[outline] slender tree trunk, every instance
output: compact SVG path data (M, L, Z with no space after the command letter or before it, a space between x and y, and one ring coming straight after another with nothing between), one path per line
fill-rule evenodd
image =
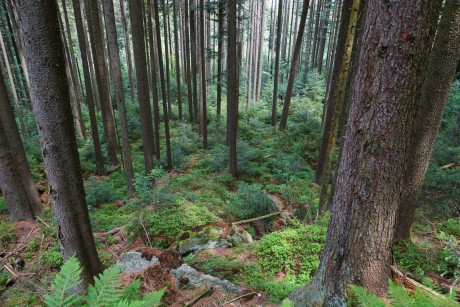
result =
M201 133L203 137L203 148L206 149L208 148L207 130L207 99L206 94L207 96L206 83L206 60L205 37L205 7L204 0L200 0L200 25L201 29L200 36L200 44L201 54L200 52L201 60L201 91L200 89L201 94L200 113L200 125Z
M276 126L277 119L278 89L279 70L280 60L281 33L282 27L282 21L283 1L279 0L278 7L277 29L276 36L276 48L275 65L274 88L273 94L272 111L272 117L271 122L272 126Z
M5 194L7 206L11 221L32 220L41 210L41 203L33 182L32 177L23 146L9 100L6 86L2 75L0 75L0 186Z
M140 109L141 130L142 132L145 169L148 174L153 168L154 140L150 102L150 97L147 70L145 45L142 10L142 3L137 0L128 0L133 42L133 48L135 68L136 73L137 91Z
M219 119L221 115L222 93L222 58L224 38L223 26L224 20L224 5L225 5L223 0L219 0L218 6L218 43L217 66L217 115Z
M346 306L344 293L348 284L357 284L378 295L386 295L390 270L395 219L404 182L404 171L409 152L408 146L418 105L417 92L423 80L422 73L425 69L437 22L441 1L436 1L402 2L381 3L372 1L367 4L359 69L353 90L353 101L340 165L326 240L319 267L310 284L289 295L295 306Z
M39 0L17 0L16 4L18 9L22 38L23 49L29 73L32 102L48 181L53 211L56 221L57 234L65 261L74 254L78 260L83 270L81 275L83 282L79 290L85 289L93 280L93 276L102 272L103 267L99 259L95 244L88 213L84 190L74 128L72 122L72 114L69 100L63 46L60 37L58 21L58 10L56 2Z
M300 22L299 31L297 35L295 48L294 50L293 59L291 63L291 69L289 77L288 84L286 92L286 98L283 106L283 110L280 123L280 130L284 130L287 129L287 122L290 104L292 96L293 89L294 83L297 73L298 62L300 58L300 53L302 49L302 45L303 37L305 30L307 16L309 3L309 0L304 0L303 3L301 17Z
M177 21L177 0L173 0L173 20L174 38L175 54L176 76L176 82L178 95L177 100L178 106L179 120L183 121L182 106L181 83L181 77L180 79L181 73L180 69L179 50L179 39Z
M129 137L127 114L126 113L124 94L119 51L116 25L114 9L112 0L103 0L106 24L106 28L108 41L108 48L113 77L113 81L114 85L117 103L122 139L122 149L124 160L124 169L125 167L128 195L128 199L134 196L135 191L133 183L134 175Z
M90 120L91 131L96 161L96 168L95 175L105 175L105 171L97 124L94 102L94 97L93 93L92 80L90 72L90 65L89 61L86 34L83 24L82 13L80 2L80 0L72 0L75 18L79 46L82 65L85 82L86 102L88 109Z
M193 100L193 104L194 122L198 122L198 104L197 99L198 95L197 80L197 51L196 42L197 36L196 38L195 15L195 6L190 7L190 36L191 42L190 46L191 50L191 66L192 80L193 92L192 96Z
M257 58L257 75L256 77L257 81L255 91L255 101L259 101L260 100L261 92L262 81L263 61L263 49L264 45L265 23L265 0L262 0L260 11L261 13L261 29L260 27L258 42L259 46Z
M135 100L134 74L132 64L132 60L130 44L130 38L128 29L128 25L126 15L126 8L125 1L127 0L120 0L120 8L121 18L124 36L124 46L127 65L128 73L128 77L130 86L131 98L132 102L136 101Z
M190 58L191 50L189 36L189 19L188 21L189 12L188 1L184 1L184 25L185 49L185 55L186 75L187 89L188 105L189 119L192 124L194 118L193 111L193 93L191 77L191 67Z
M451 84L451 80L455 73L455 66L460 56L460 0L446 0L443 13L432 50L428 67L425 71L425 80L421 90L419 101L420 105L412 132L409 153L408 165L405 171L404 181L395 230L395 240L410 239L410 229L413 222L417 201L430 159L432 150L441 121Z
M158 4L157 1L153 1L154 9L154 16L156 28L157 42L157 49L159 61L159 66L160 80L162 91L163 112L164 116L164 123L165 135L166 147L167 169L172 171L172 159L170 139L168 109L165 85L165 80L163 63L162 59L163 59L162 53L161 42L160 25Z
M163 33L165 50L164 59L165 57L166 79L167 98L168 108L168 118L172 120L172 109L171 98L170 77L169 54L169 48L168 41L170 41L168 33L168 29L167 18L168 14L166 9L165 0L162 0L163 22Z
M323 67L324 52L326 43L327 31L329 20L330 8L331 4L331 0L325 0L322 15L322 20L320 21L319 38L318 47L317 66L318 72L321 76L322 73Z
M115 129L115 123L111 101L108 70L106 60L104 53L105 48L104 43L105 40L103 36L100 15L101 13L97 1L84 0L90 37L91 47L96 70L96 82L99 94L103 124L107 143L107 148L110 164L115 165L118 163L117 153L118 149L117 140Z
M238 62L237 35L237 0L228 0L228 41L227 48L228 46L227 58L228 62L227 71L227 140L229 148L229 170L231 175L235 178L238 176L237 167L237 153L236 149L237 143L238 117L239 84L238 75L239 71L237 65L234 64Z

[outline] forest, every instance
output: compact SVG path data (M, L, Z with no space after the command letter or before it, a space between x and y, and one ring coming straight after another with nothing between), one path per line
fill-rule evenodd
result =
M460 0L0 0L0 306L86 306L91 307L188 306L318 306L460 306Z

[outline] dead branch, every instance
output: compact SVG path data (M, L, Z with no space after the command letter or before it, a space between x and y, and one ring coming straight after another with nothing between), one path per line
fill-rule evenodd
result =
M205 289L205 291L198 296L198 297L194 299L190 302L185 305L185 307L189 307L194 305L195 304L201 299L205 296L212 293L214 290L214 288L212 287Z
M266 215L250 219L239 221L231 224L233 225L237 225L244 224L260 220L271 217L279 215L283 212L282 211L278 211L278 212L271 213Z
M259 294L256 292L250 292L252 293L248 293L240 296L229 301L224 303L222 306L224 306L231 303L243 298L253 295Z

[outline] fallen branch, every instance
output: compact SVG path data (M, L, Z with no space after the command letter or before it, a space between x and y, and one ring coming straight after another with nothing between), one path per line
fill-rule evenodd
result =
M38 216L35 217L46 226L46 227L51 228L49 225Z
M194 299L190 302L185 305L185 307L189 307L194 305L195 304L201 299L205 296L212 293L215 290L213 289L215 288L211 287L207 289L196 298Z
M414 290L418 288L439 299L446 299L444 296L437 292L427 287L408 277L400 271L394 266L391 266L392 276L394 281L399 285L403 286L412 290Z
M452 163L445 165L439 168L442 170L444 170L457 167L460 166L460 162L456 162Z
M45 289L40 286L32 281L31 282L30 275L32 274L22 274L15 271L9 264L6 264L2 266L12 275L14 280L22 282L22 283L30 288L35 292L42 293L46 293ZM20 278L24 276L29 278Z
M243 298L253 295L259 294L256 292L250 292L252 293L248 293L240 296L229 301L224 303L222 306L224 306L231 303Z
M279 215L283 212L282 211L278 211L278 212L271 213L266 215L250 219L239 221L231 224L234 225L238 225L243 224L260 220L271 217Z

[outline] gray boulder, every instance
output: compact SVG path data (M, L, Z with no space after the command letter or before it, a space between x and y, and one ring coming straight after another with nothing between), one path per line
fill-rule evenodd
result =
M210 275L204 275L200 273L196 270L189 266L184 263L182 266L172 271L175 281L178 286L180 290L191 290L196 289L202 286L202 285L206 285L227 293L235 293L237 294L241 293L241 289L229 281L227 280L220 279Z
M117 265L119 265L123 268L123 272L130 274L133 273L143 271L155 264L161 263L157 257L153 257L150 261L144 258L141 253L137 252L128 252L123 254L117 262Z

